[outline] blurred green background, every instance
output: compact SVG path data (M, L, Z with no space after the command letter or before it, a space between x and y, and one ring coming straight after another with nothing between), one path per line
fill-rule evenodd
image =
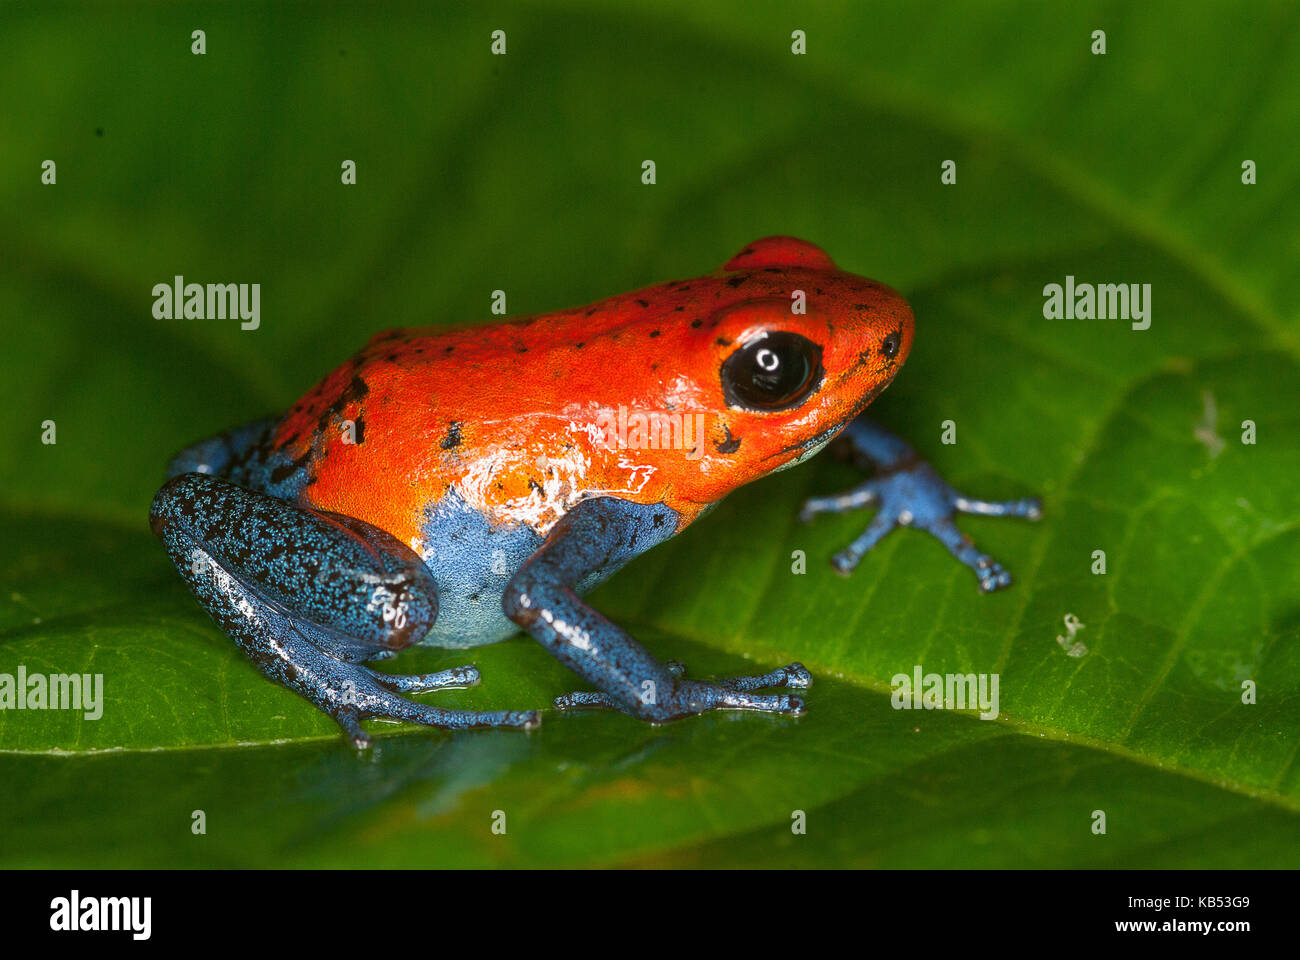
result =
M0 712L0 862L6 866L295 865L1295 866L1300 859L1300 442L1300 10L1295 3L706 3L660 0L611 4L5 4L0 11L0 297L5 415L0 421L0 672L103 672L107 705L96 722L72 712ZM753 238L774 232L818 241L843 267L890 283L911 299L919 323L912 359L874 411L974 496L1044 495L1047 516L1039 525L966 517L960 524L1018 576L1013 589L987 598L936 542L911 530L894 533L845 581L824 562L864 526L866 514L795 522L801 498L853 484L849 467L820 461L755 484L593 595L599 607L700 676L802 659L817 678L804 719L718 713L656 729L615 714L551 715L532 736L395 729L360 759L312 706L263 680L197 608L146 527L147 508L172 451L225 427L284 408L378 329L488 319L490 291L506 289L512 313L561 309L661 279L707 273ZM481 688L426 698L479 708L545 706L574 680L527 638L480 650ZM918 664L933 672L1000 672L1001 718L890 709L889 678ZM1042 287L1065 278L1153 284L1152 329L1134 333L1124 321L1044 320ZM260 282L261 329L244 333L235 321L155 320L151 288L179 273L196 282ZM1068 658L1055 640L1068 613L1082 620L1086 656ZM410 672L453 666L465 656L418 650L393 665ZM1225 445L1217 456L1195 435L1209 393ZM489 55L492 30L507 31L507 56ZM959 443L939 444L940 421L952 418ZM957 184L940 185L942 161L957 162ZM342 161L356 161L357 185L340 184ZM39 442L44 420L57 421L57 445ZM1107 551L1107 575L1089 572L1095 549ZM792 551L807 552L808 574L791 574ZM1244 419L1256 421L1258 444L1239 442ZM794 29L807 32L807 55L791 55ZM57 162L57 184L41 185L42 161ZM1258 184L1242 185L1242 161L1256 161ZM640 183L643 160L657 162L657 184ZM206 55L191 54L192 30L206 31ZM1106 30L1107 54L1090 54L1095 29ZM807 813L807 835L791 833L794 810ZM1244 680L1256 682L1258 703L1241 704Z

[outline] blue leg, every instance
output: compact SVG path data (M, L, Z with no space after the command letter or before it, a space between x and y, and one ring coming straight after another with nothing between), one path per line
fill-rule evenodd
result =
M230 470L254 453L258 445L268 442L273 429L280 419L273 417L251 422L196 443L177 454L168 464L166 475L169 480L185 473L198 473L229 477Z
M985 501L967 497L950 486L902 440L863 418L856 419L843 432L856 459L864 466L874 467L876 474L855 488L840 495L811 498L804 505L800 518L806 521L820 513L835 513L872 506L878 511L862 534L831 560L837 572L848 575L868 551L896 526L913 526L933 534L956 558L976 572L981 592L990 592L1010 585L1012 576L995 560L978 549L955 525L952 518L958 513L1021 517L1035 521L1041 517L1041 502L1034 498L1007 501Z
M765 675L713 681L688 680L681 663L661 663L632 637L581 600L575 591L579 585L626 562L637 554L667 539L675 529L676 515L663 506L644 506L608 497L582 501L555 525L545 542L514 575L503 597L504 612L559 660L594 686L600 692L570 694L556 699L557 708L598 707L618 709L648 721L661 723L715 709L741 709L794 714L804 712L803 699L787 694L763 695L752 692L767 687L808 687L812 682L807 670L797 663Z
M368 717L413 722L448 729L483 727L534 727L541 718L535 711L483 713L441 709L407 699L399 694L473 685L480 677L473 666L417 676L396 676L368 669L361 661L389 657L423 638L437 617L437 586L417 554L385 532L351 517L313 511L212 476L192 472L171 479L155 496L150 525L201 605L264 675L302 695L335 719L358 748L371 742L360 722Z

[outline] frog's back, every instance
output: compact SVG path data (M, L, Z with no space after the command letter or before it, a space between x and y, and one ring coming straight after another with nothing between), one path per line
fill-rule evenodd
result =
M277 463L294 465L294 494L307 504L365 519L415 546L423 539L426 516L452 492L495 525L523 524L543 535L573 503L592 495L615 495L649 504L667 498L667 473L648 484L645 469L628 468L625 452L609 449L590 427L596 411L623 408L660 409L687 339L708 335L686 306L698 288L684 280L622 295L588 306L479 327L394 329L378 335L305 394L277 425L271 442Z

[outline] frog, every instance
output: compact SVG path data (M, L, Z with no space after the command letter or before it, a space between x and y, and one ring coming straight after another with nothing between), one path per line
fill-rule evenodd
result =
M655 725L725 709L798 716L806 711L811 672L798 661L761 674L697 679L677 660L662 660L583 598L636 557L682 532L744 484L803 463L832 443L866 475L847 492L807 499L799 517L875 509L862 534L831 558L832 569L846 577L890 531L906 526L931 534L974 574L983 593L1007 588L1011 574L955 526L958 513L1039 519L1038 498L992 501L967 496L946 483L911 445L864 415L907 361L914 340L914 313L904 297L887 285L840 269L822 247L791 236L768 236L748 244L712 273L648 286L579 307L479 324L396 328L377 334L285 411L208 437L173 456L150 510L150 526L200 606L264 676L302 696L335 720L354 748L371 746L368 720L412 723L452 731L486 728L533 730L543 719L540 709L480 711L442 708L413 696L475 685L482 679L475 664L424 674L396 674L372 666L418 644L465 651L526 633L590 687L557 697L553 710L614 709Z

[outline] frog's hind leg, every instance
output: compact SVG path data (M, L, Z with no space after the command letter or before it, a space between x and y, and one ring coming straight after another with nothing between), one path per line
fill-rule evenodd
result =
M371 742L360 721L367 718L407 721L447 729L536 726L541 717L536 711L478 712L440 709L400 695L476 684L478 671L472 666L418 676L396 676L369 669L361 661L388 657L422 639L437 617L437 585L419 557L396 538L355 518L312 510L211 476L188 472L172 479L156 494L150 524L200 604L264 675L300 694L335 719L358 748Z
M197 473L215 476L229 477L231 471L261 448L269 444L272 433L279 421L279 417L270 417L248 423L198 442L183 450L171 459L167 467L166 475L169 480L187 473Z

